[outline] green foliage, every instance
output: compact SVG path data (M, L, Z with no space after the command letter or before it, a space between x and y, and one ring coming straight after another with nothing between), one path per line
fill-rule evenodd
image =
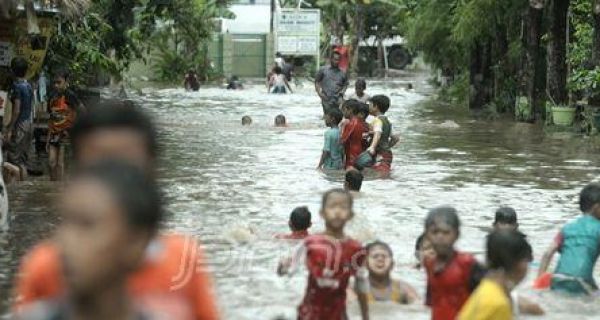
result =
M466 64L464 47L458 44L452 34L452 29L457 0L422 0L413 8L413 13L408 22L407 38L413 49L421 51L423 54L425 62L431 64L434 68L443 69L447 68L455 70Z
M160 70L161 78L174 79L169 74L174 72L172 66L181 64L173 64L174 61L192 61L198 66L199 57L202 53L203 43L212 33L214 26L214 19L220 17L229 17L233 15L225 8L230 1L214 0L95 0L81 19L67 20L60 21L60 32L53 39L49 50L48 61L51 69L59 67L67 67L72 71L75 82L84 82L98 72L106 72L118 76L126 69L132 60L143 58L143 53L159 47L160 66L171 66L169 70ZM175 43L179 48L170 53L182 56L172 57L166 49L169 43Z
M588 95L592 92L598 92L600 89L600 68L596 67L592 67L591 59L592 55L593 27L592 10L592 5L591 1L583 0L571 0L572 23L573 31L572 33L573 39L569 45L568 63L571 65L571 72L569 76L568 83L569 89L581 95Z

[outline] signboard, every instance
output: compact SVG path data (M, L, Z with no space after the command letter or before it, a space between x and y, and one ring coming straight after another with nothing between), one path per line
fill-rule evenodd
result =
M9 42L4 42L0 41L0 67L9 67L13 56L12 44Z
M318 55L320 46L320 10L316 9L283 9L277 13L275 28L276 36L276 51L290 55Z

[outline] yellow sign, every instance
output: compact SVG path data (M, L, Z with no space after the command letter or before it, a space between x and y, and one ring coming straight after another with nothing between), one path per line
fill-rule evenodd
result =
M26 77L29 79L38 73L42 67L51 38L55 31L56 20L50 18L38 18L40 33L39 35L33 36L27 34L27 24L26 19L19 19L17 29L15 33L16 45L15 55L24 57L29 63L28 73Z

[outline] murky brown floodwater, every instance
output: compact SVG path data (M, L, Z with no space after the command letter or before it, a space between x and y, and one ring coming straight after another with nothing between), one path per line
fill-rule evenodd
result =
M341 174L328 176L314 170L320 154L324 127L320 118L321 109L309 83L295 95L267 96L263 87L251 87L244 91L230 92L218 89L204 89L196 93L186 93L179 89L165 90L144 90L145 95L139 98L143 106L156 117L162 131L163 158L160 175L169 197L171 215L167 224L168 229L187 232L200 237L214 266L219 300L225 319L272 319L279 314L294 319L294 310L303 293L306 278L300 275L287 279L278 278L274 272L277 260L288 251L288 245L271 240L273 234L286 231L288 214L294 206L308 205L315 215L313 231L322 230L322 223L317 216L321 191L341 186ZM408 75L403 79L388 83L372 82L368 90L370 94L385 93L391 95L393 104L389 114L396 131L402 134L402 143L394 151L394 169L391 179L366 181L363 194L356 202L357 215L349 233L362 240L382 239L392 244L397 261L395 275L411 283L424 293L424 274L412 268L414 239L422 232L422 220L428 208L444 204L455 205L460 211L464 226L459 248L481 254L486 229L490 224L494 210L501 205L514 206L520 214L520 224L534 246L536 261L562 224L577 215L577 193L583 185L598 178L600 170L597 160L600 148L593 140L576 138L563 134L544 135L538 127L510 122L475 122L458 108L426 102L428 89L424 75ZM28 182L11 188L14 220L10 233L0 237L0 298L3 303L0 314L6 310L9 289L18 260L27 248L51 231L55 222L48 202L57 187L45 182ZM600 300L560 300L551 293L537 293L530 290L530 279L520 291L541 303L550 313L545 319L599 319ZM428 312L421 306L376 305L372 310L372 319L428 319ZM290 124L290 129L280 130L271 127L274 115L285 114ZM239 120L246 114L255 119L252 128L242 128ZM403 90L406 80L415 83L416 93Z

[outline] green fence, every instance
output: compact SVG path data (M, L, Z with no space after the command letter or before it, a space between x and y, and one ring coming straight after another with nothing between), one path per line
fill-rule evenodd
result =
M272 59L267 58L273 56L272 49L272 36L265 34L237 34L233 35L229 34L215 35L210 43L208 48L209 56L216 70L227 76L236 75L240 77L263 77L266 75L268 66L272 63Z

